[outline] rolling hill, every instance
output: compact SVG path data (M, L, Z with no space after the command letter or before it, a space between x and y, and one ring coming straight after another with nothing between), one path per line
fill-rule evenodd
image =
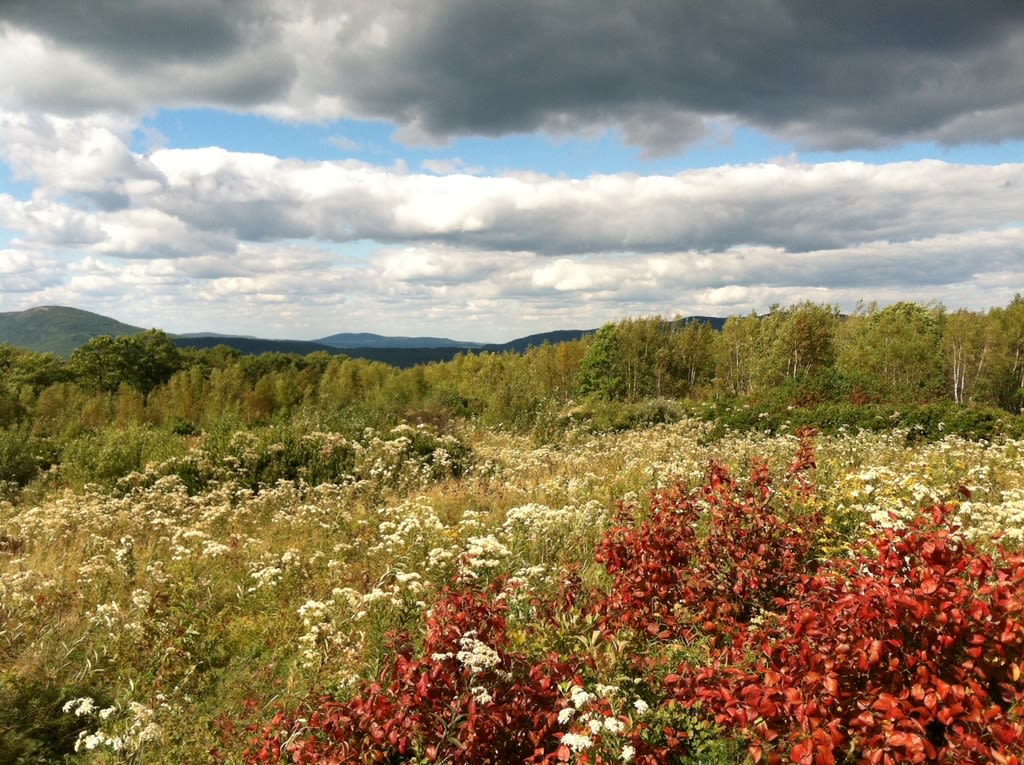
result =
M266 339L247 336L236 336L217 334L192 334L188 335L170 335L171 339L178 347L203 349L224 345L235 349L246 355L254 355L271 352L305 355L316 352L325 352L332 355L341 354L342 350L317 342L307 341Z
M430 337L385 336L371 333L339 333L311 341L269 339L213 333L194 333L169 336L181 348L209 348L224 344L244 354L257 354L271 352L306 354L317 352L375 360L400 367L449 360L461 352L523 352L530 347L576 340L597 330L559 330L531 335L504 343L489 344ZM49 352L66 357L91 338L102 335L120 336L140 333L144 330L101 315L69 307L45 306L18 312L0 313L0 342L40 352ZM699 316L675 320L680 325L694 321L702 321L720 330L725 319Z
M395 337L369 333L340 333L312 341L314 342L340 349L357 348L478 348L483 344L472 342L458 341L445 338L427 337Z
M47 352L66 357L91 338L102 335L120 336L137 334L143 332L143 328L132 326L98 314L74 308L55 306L43 306L23 311L0 313L0 342L40 352Z

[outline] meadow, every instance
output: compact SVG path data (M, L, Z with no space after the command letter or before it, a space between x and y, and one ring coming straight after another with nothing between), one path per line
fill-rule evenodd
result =
M251 432L185 437L186 450L103 484L52 482L0 505L0 758L11 763L499 762L1018 762L1022 743L1024 564L1024 442L1005 437L916 439L905 428L874 432L844 427L831 434L734 431L690 418L601 434L570 427L552 444L466 420L440 433L427 424L351 434L314 431L280 441Z

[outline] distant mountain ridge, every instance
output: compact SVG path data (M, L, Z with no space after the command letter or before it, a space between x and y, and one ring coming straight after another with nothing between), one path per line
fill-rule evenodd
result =
M177 346L184 348L210 348L223 345L233 348L244 354L258 354L268 352L293 353L302 355L317 352L375 360L401 367L407 367L425 363L450 360L462 352L523 352L531 347L572 341L593 333L595 329L580 330L556 330L515 339L505 343L481 343L451 340L447 338L387 336L371 333L339 333L312 341L267 339L251 336L240 336L211 333L168 334ZM45 306L18 312L0 313L0 342L40 352L49 352L65 357L92 338L101 335L121 336L141 333L145 330L101 315L69 307ZM680 325L694 321L702 321L720 330L726 319L699 316L675 320Z
M46 352L61 356L68 356L77 348L95 336L108 335L114 337L138 334L146 330L140 327L132 326L102 315L74 308L58 306L42 306L22 311L0 313L0 342L40 352Z
M256 355L269 352L290 353L305 355L316 352L322 352L334 355L344 354L343 350L312 341L265 339L257 337L195 333L187 335L168 335L178 347L203 349L221 346L227 346L235 349L246 355Z
M430 337L390 337L367 333L343 333L312 341L273 340L221 335L208 335L172 336L173 341L180 347L209 348L224 344L247 354L275 352L306 354L319 351L331 354L378 361L402 368L428 363L448 361L461 353L494 352L522 352L530 347L542 345L546 342L553 344L577 339L596 330L558 330L517 339L501 344L485 344Z
M402 337L384 336L372 333L341 333L314 340L313 342L337 348L479 348L485 345L481 343L451 340L447 338L425 337Z

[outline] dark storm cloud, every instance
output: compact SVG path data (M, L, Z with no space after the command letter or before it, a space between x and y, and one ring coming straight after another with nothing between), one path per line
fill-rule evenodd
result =
M634 126L627 139L665 150L673 143L655 128L671 115L680 123L676 145L692 139L697 116L723 116L822 146L877 145L938 135L960 116L1024 104L1024 3L905 0L887 4L806 0L717 0L713 2L663 2L656 0L601 4L574 2L463 0L422 12L419 24L393 27L398 34L385 51L338 50L338 61L348 65L371 64L349 92L369 112L414 124L426 134L501 133L604 123ZM979 124L965 136L949 135L949 140L992 139L1024 135L1019 122L984 135ZM647 121L652 136L637 127Z
M263 105L284 97L297 74L294 58L280 39L282 19L269 4L256 0L102 0L94 2L10 0L0 5L0 61L9 72L0 72L1 107L24 108L71 116L112 111L133 114L164 106L208 105L235 108Z
M135 67L163 61L218 58L231 55L246 43L244 28L253 22L246 18L246 9L256 9L263 4L252 2L217 2L213 0L176 0L162 3L149 0L115 0L56 2L44 0L8 0L0 10L0 17L16 25L50 38L59 44L85 51Z
M286 0L259 2L43 2L16 0L0 9L10 31L28 31L85 57L88 64L124 75L116 82L95 74L96 89L85 99L81 73L53 71L42 82L9 83L19 103L38 103L43 84L49 107L60 109L63 78L67 104L138 108L199 102L225 106L256 105L268 113L295 119L362 117L393 120L407 139L439 140L465 134L496 136L516 132L575 132L613 127L650 153L666 153L700 137L708 117L761 128L813 148L877 147L910 140L995 141L1024 136L1024 1L900 0L884 3L808 0L631 0L606 4L573 0L397 0L332 4Z

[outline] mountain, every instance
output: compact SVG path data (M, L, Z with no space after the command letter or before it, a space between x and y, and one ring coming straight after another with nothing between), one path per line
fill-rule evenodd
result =
M717 331L721 331L728 319L720 317L696 316L691 316L674 320L672 322L678 326L684 326L689 323L698 322L707 324Z
M233 348L245 355L256 355L269 352L288 353L303 355L318 352L377 361L401 368L406 368L426 363L448 361L460 353L477 351L479 348L449 347L390 347L383 345L377 347L345 348L333 347L319 342L287 340L274 340L235 336L194 334L189 336L171 336L172 341L179 347L202 349L223 346Z
M445 338L425 337L393 337L370 333L341 333L315 340L314 342L337 348L401 348L405 349L418 348L480 348L482 344L473 342L457 341Z
M545 333L536 334L517 339L501 344L488 344L483 346L483 350L500 353L506 351L523 352L531 347L540 346L546 343L554 344L576 340L587 335L593 334L597 330L558 330Z
M199 333L186 335L170 335L171 339L178 347L203 349L224 345L235 349L246 355L255 355L270 352L304 355L316 352L323 352L333 355L340 354L341 350L317 342L293 340L262 339L257 337Z
M251 339L255 340L260 338L248 335L241 336L212 332L194 332L192 333L186 333L174 334L173 337L178 338L185 338L190 339L197 338L238 338Z
M0 313L0 343L5 343L39 352L48 352L65 357L92 338L101 335L119 336L140 334L144 328L128 325L98 314L69 307L44 306L17 312Z
M375 360L403 368L431 362L448 361L460 353L491 352L523 352L532 347L575 340L595 332L595 330L559 330L527 336L504 343L479 343L432 337L383 336L371 333L339 333L312 341L266 339L250 336L225 335L211 332L169 336L181 348L211 348L223 344L247 355L274 352L304 355L317 352ZM140 333L145 330L94 313L66 307L46 306L19 312L0 313L0 342L39 351L51 352L65 356L92 338L101 335L121 336ZM696 316L673 320L679 326L696 321L704 322L720 331L726 319Z

